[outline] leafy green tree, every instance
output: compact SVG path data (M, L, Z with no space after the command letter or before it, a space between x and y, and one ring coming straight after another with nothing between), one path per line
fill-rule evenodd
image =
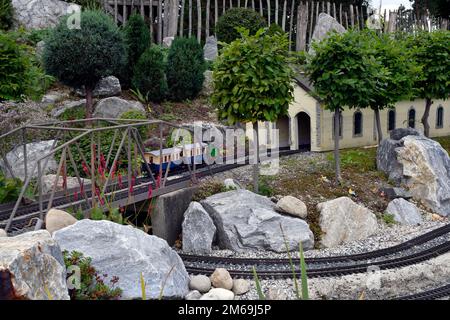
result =
M165 65L163 49L156 45L154 45L146 50L139 60L135 67L132 82L133 87L144 95L148 101L152 101L159 102L164 99L168 91L168 87L165 72Z
M370 94L380 89L380 79L385 79L386 72L379 61L370 54L373 50L363 34L353 29L341 34L333 32L323 41L313 43L315 54L308 56L305 70L314 86L314 95L318 97L326 109L334 113L334 152L336 181L341 182L339 147L340 115L344 108L365 108L370 105Z
M110 17L99 11L85 11L81 13L81 29L69 29L67 22L67 17L62 19L59 24L48 37L43 56L44 63L46 71L68 86L79 87L84 86L86 90L86 117L91 119L93 100L92 94L95 86L100 79L104 77L116 74L120 71L126 60L126 49L123 37L118 28Z
M267 26L266 22L262 16L257 12L253 10L244 8L233 8L226 11L225 14L220 17L215 27L215 30L218 40L226 43L230 43L236 39L241 35L237 30L239 27L248 29L251 35L255 34L258 30Z
M428 121L430 110L433 103L433 99L447 99L450 94L450 31L439 30L431 32L422 32L416 35L410 36L408 44L413 53L415 60L421 69L421 75L417 77L414 85L416 97L425 99L425 110L421 120L424 127L424 135L429 136L430 127Z
M410 50L407 49L405 41L402 37L393 38L391 34L384 34L380 35L374 32L369 31L366 38L373 50L372 54L380 63L380 67L385 69L378 73L382 78L378 80L380 84L373 92L369 93L370 97L370 108L374 111L379 143L383 138L380 120L380 110L393 107L396 102L413 97L413 89L414 79L417 77L419 69L414 60Z
M195 38L176 38L173 42L168 52L166 74L170 97L172 100L179 101L195 98L201 90L204 82L204 73L207 67L203 55L203 49Z
M128 87L133 77L133 74L135 67L143 53L151 46L151 37L149 29L141 15L136 13L131 15L125 26L124 31L127 48L127 54L128 58L124 73L121 78L121 83L124 87Z
M274 122L281 116L286 115L290 104L293 100L293 80L294 74L290 64L292 60L288 52L289 41L285 35L278 33L269 35L266 29L261 29L254 35L250 35L250 30L239 28L241 36L229 44L224 44L224 48L214 64L213 76L214 90L211 101L218 109L219 118L225 120L232 124L239 122L251 122L256 130L255 143L258 148L258 121L267 121ZM254 167L254 179L255 191L258 191L258 163ZM256 156L260 152L257 147Z

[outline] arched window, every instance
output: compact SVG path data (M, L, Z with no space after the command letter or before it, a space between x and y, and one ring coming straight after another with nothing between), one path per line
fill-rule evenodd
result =
M356 111L354 114L353 120L353 135L356 136L362 136L363 134L363 116L361 112L360 111Z
M415 118L416 114L415 109L411 108L408 113L408 127L413 128L415 128Z
M339 115L339 137L342 138L343 136L343 119L342 112L340 112ZM332 136L334 139L335 125L335 114L333 114L332 123Z
M436 128L443 128L444 124L444 108L441 106L440 105L437 109L436 126Z
M396 114L395 110L389 110L388 113L388 131L394 130L396 127Z

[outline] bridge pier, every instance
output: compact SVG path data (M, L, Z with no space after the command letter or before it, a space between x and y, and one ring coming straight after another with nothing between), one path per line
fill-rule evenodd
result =
M155 207L151 215L152 227L152 234L166 240L170 246L173 246L178 236L182 231L183 214L187 209L197 188L195 186L169 193L158 197L155 204Z

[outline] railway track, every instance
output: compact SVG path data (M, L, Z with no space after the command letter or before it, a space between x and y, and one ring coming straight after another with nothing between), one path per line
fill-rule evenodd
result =
M446 285L438 288L437 288L422 292L411 295L400 297L393 300L434 300L443 298L450 297L450 283Z
M33 202L20 206L7 233L13 236L33 229L40 215L38 202L34 201ZM205 176L230 170L249 164L249 160L247 155L244 163L224 164L209 166L204 164L197 165L196 178L201 178ZM68 208L70 203L77 203L77 207L81 207L83 210L88 207L84 200L76 200L73 193L79 189L73 189L66 192L59 192L55 194L52 207L55 208ZM110 192L114 194L114 200L123 200L123 203L127 203L129 188L128 182L124 179L122 188L118 188L117 182L107 187L106 193ZM191 179L188 168L181 170L176 170L169 173L168 177L173 179L167 181L166 185L168 186L187 181ZM148 185L152 183L150 177L141 177L136 179L133 192L133 197L148 193ZM4 229L6 226L11 213L16 203L0 204L0 228ZM279 157L303 152L294 150L279 151ZM88 200L92 200L92 193L90 185L86 185L85 188ZM43 207L45 211L49 202L47 195L43 202Z
M449 224L393 247L359 254L351 255L306 259L308 277L323 277L338 276L357 273L367 272L369 267L377 267L382 270L402 267L422 262L450 251L450 224ZM255 268L259 277L263 279L280 279L292 277L292 271L289 259L255 259L211 257L180 254L188 273L209 275L213 273L216 267L222 267L227 269L233 277L250 278L254 277L251 269ZM292 259L296 273L300 275L299 264L299 259Z

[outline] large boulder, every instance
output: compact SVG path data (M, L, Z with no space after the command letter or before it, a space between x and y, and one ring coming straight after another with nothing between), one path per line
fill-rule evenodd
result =
M121 86L120 82L118 78L114 76L109 76L100 80L95 87L93 91L93 96L96 97L110 97L120 95L122 91L121 90ZM82 97L85 97L85 89L84 88L76 90L76 94Z
M334 31L340 33L342 33L346 31L344 27L334 18L328 14L324 13L320 13L312 36L312 41L321 41L326 38L328 33ZM314 53L311 47L310 49L310 53Z
M204 47L204 59L208 61L213 61L217 58L218 54L218 43L216 38L214 37L216 36L209 36L206 40Z
M246 190L235 190L211 196L201 202L203 206L213 219L217 229L217 234L219 246L224 249L229 249L237 251L242 251L247 249L254 250L259 250L263 249L278 252L285 252L286 248L283 234L284 233L289 250L298 250L300 242L305 249L312 249L314 242L314 237L306 222L297 218L282 215L276 212L273 204L269 199ZM280 226L284 229L282 234Z
M184 214L184 220L182 226L183 233L182 234L183 251L196 254L206 254L212 252L212 244L216 230L216 228L211 218L201 205L199 202L192 202Z
M70 214L64 211L56 209L50 209L46 215L45 219L45 223L46 229L50 234L52 234L56 231L62 229L71 225L75 224L78 220Z
M121 225L108 221L94 221L85 219L80 221L66 228L57 231L52 235L63 250L77 251L92 259L92 264L100 274L106 274L119 277L117 285L123 290L122 298L127 299L138 298L142 296L140 281L141 273L146 284L146 294L148 298L157 299L163 286L163 296L167 298L183 298L189 291L189 276L179 255L168 246L167 242L155 236L149 235L138 229L128 226Z
M377 232L379 228L376 217L370 210L354 202L349 197L341 197L330 201L323 202L318 204L317 208L320 212L319 224L324 234L322 238L322 245L325 247L334 247L351 241L364 239Z
M99 101L95 108L94 117L107 118L118 118L125 112L132 110L141 111L145 113L145 109L143 105L139 102L135 101L129 101L116 97L109 97Z
M420 224L423 220L419 210L414 204L405 200L401 198L398 198L391 201L387 206L386 213L393 215L395 221L402 224L411 225L415 225Z
M0 300L9 299L48 300L50 299L59 300L69 300L68 290L66 280L66 270L60 248L47 231L41 230L39 231L30 232L14 237L0 237Z
M7 237L7 234L5 230L4 229L0 229L0 237Z
M25 27L27 29L44 29L53 27L57 25L61 17L76 12L80 12L80 6L66 2L57 0L12 0L12 4L14 9L15 19L18 25Z
M43 175L41 180L42 184L42 190L43 194L49 193L53 190L54 184L56 180L57 175L55 174L54 174ZM80 188L79 180L75 177L66 177L65 182L66 186L65 187L67 189ZM56 191L59 191L64 190L64 179L62 176L59 176L56 187ZM85 185L90 184L90 179L80 178L82 184Z
M37 178L37 165L36 170L32 171L39 158L49 153L52 149L54 139L45 141L29 143L26 145L27 155L27 174ZM25 168L23 146L17 146L17 147L8 153L7 152L6 158L12 170L14 176L22 180L25 180ZM48 157L47 165L44 168L45 160L41 161L43 173L55 172L57 170L58 166L53 155ZM0 167L6 174L9 178L11 175L6 164L3 160L0 160Z
M303 219L307 217L307 208L305 204L300 200L292 196L285 196L280 199L277 203L276 208L277 211L295 216Z
M382 141L377 152L377 163L378 169L386 173L395 182L399 185L404 184L409 190L411 194L415 199L420 201L431 210L447 217L450 213L450 158L447 152L439 143L420 134L415 131L411 132L404 131L400 132L396 132L391 138ZM393 138L400 139L395 141Z

